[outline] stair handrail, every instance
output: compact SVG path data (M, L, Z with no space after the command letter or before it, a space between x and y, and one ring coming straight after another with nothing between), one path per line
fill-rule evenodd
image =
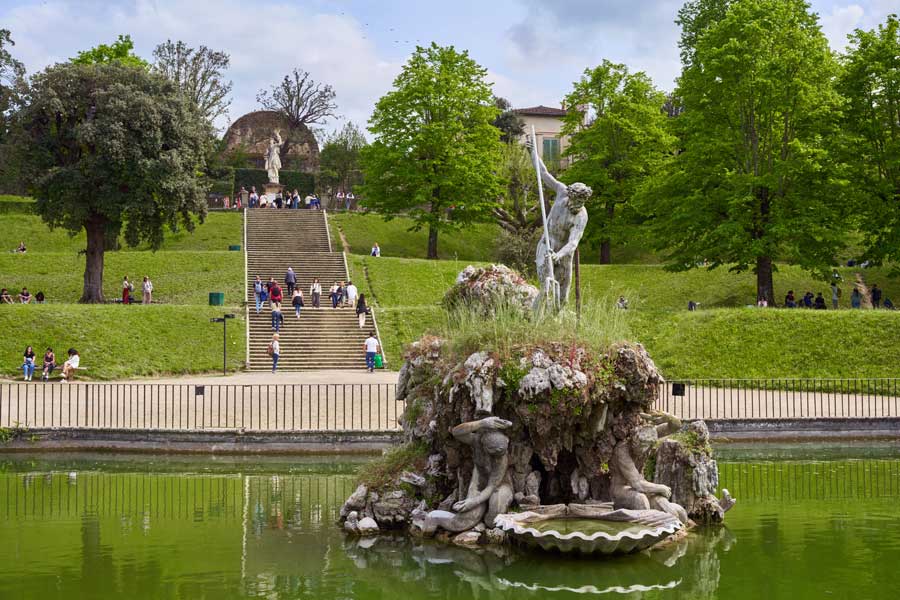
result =
M328 221L327 210L322 208L323 218L324 218L327 237L328 243L328 252L333 252L331 238L330 233L330 229ZM345 266L346 268L346 263Z
M250 365L250 320L248 294L249 290L248 254L247 216L248 208L243 209L243 231L244 267L244 307L245 329L245 369L249 369Z

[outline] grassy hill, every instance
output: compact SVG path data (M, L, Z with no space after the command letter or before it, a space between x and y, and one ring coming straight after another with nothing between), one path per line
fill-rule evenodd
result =
M47 305L0 305L0 376L20 376L21 356L26 345L33 345L40 355L49 344L61 355L69 346L78 348L87 367L85 378L105 380L126 377L206 372L222 368L222 325L210 323L209 319L224 312L238 312L243 299L243 252L228 252L229 245L242 243L242 218L240 214L213 213L191 233L184 231L168 232L161 250L153 253L146 246L105 253L104 292L110 302L121 295L121 277L128 274L138 288L141 277L148 274L155 285L153 306L77 305L83 284L84 257L77 252L85 247L84 233L72 237L62 230L51 230L32 212L33 202L26 198L0 195L0 238L9 248L0 248L0 286L16 292L25 286L33 293L44 291ZM241 318L229 326L229 368L243 367L245 327ZM226 307L208 307L208 292L224 292ZM25 241L29 251L23 255L10 252L21 241Z
M762 310L748 307L755 295L754 275L729 273L725 270L670 273L657 265L582 265L582 284L586 302L611 302L621 294L629 299L631 308L627 313L628 336L644 343L668 378L895 377L900 358L900 311L856 311ZM444 293L468 262L355 256L348 260L352 276L363 291L377 300L379 326L389 361L395 368L401 360L404 346L427 331L439 329L445 319L439 304ZM780 296L791 287L797 293L822 291L831 303L828 286L798 268L781 265L775 281ZM900 299L900 282L887 276L887 269L862 270L867 282L878 282L888 298ZM850 281L857 269L839 269L844 278L840 307L849 308ZM701 310L692 313L686 310L688 300L701 302Z

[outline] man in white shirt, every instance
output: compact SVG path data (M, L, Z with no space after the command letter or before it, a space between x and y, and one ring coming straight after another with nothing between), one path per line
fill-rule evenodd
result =
M346 289L347 299L350 305L355 309L358 297L358 288L350 281Z
M369 336L364 343L366 354L366 367L369 372L374 372L375 364L375 357L379 349L379 344L374 331L371 331Z
M344 199L344 195L343 191L338 191L335 197L336 204L336 208L339 208L343 203Z
M319 278L315 278L310 288L310 295L312 299L312 306L317 309L320 308L320 300L322 289L322 287L318 279Z
M345 199L346 210L351 210L353 201L355 198L354 194L351 192L347 192Z

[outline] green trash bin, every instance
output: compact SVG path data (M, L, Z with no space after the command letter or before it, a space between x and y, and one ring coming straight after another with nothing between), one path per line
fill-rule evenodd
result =
M209 292L209 306L224 306L224 292Z
M374 362L375 368L380 369L384 368L383 367L383 359L381 354L377 353L374 358Z
M228 251L240 251L241 249L241 245L229 245L228 249L230 250Z

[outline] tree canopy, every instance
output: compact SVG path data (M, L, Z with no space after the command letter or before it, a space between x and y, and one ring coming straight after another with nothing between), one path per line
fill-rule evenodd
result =
M205 215L205 192L200 175L209 142L208 127L180 91L166 78L118 61L89 64L58 63L33 77L28 88L28 102L16 116L19 138L16 145L31 168L32 194L37 199L36 210L50 227L63 227L74 234L85 228L87 235L86 263L82 302L102 302L103 255L108 244L115 241L122 228L129 246L145 241L155 248L160 247L166 227L194 229L193 214Z
M611 245L618 235L619 223L631 213L630 203L638 188L664 161L674 147L674 139L667 127L668 118L663 109L666 99L665 94L656 89L647 75L642 72L630 73L626 66L605 60L598 67L587 69L565 101L570 108L565 118L563 132L571 135L571 142L565 153L574 159L571 165L561 176L567 182L581 181L593 188L593 194L587 206L590 217L585 239L600 247L600 263L611 263Z
M642 209L652 217L652 233L658 248L668 253L672 269L727 265L736 270L753 269L757 276L757 295L774 304L773 276L774 260L783 260L822 273L829 269L844 238L844 204L840 165L836 164L827 144L836 137L841 102L832 85L839 69L814 14L804 0L743 0L731 3L726 15L697 38L691 62L683 71L677 91L685 110L674 121L682 150L642 194Z
M525 126L524 122L520 116L516 113L511 104L507 99L495 96L493 101L500 112L493 123L501 132L501 141L505 143L515 141L524 134Z
M380 99L369 122L369 129L377 139L362 151L365 184L363 190L365 205L390 217L402 213L414 218L416 230L428 226L429 234L427 258L437 258L438 232L476 220L489 218L499 192L497 173L501 148L499 130L491 124L498 114L486 76L487 72L464 52L432 43L430 47L418 47L394 82L394 89Z
M884 24L871 31L856 30L850 37L850 49L843 59L844 67L838 86L847 101L844 111L846 150L845 158L850 166L850 179L859 209L861 228L864 233L867 257L876 261L900 259L900 21L896 15L891 15Z
M151 65L133 52L134 45L130 35L119 35L116 41L111 44L101 44L91 49L79 52L77 56L71 60L72 63L84 65L91 64L102 64L114 62L127 66L149 69Z
M231 61L228 53L213 50L203 45L196 49L187 46L184 42L168 40L155 48L153 70L172 81L197 107L202 117L211 123L221 116L226 114L231 101L228 97L232 89L232 83L225 80L225 74Z
M354 186L362 183L362 176L360 164L360 152L367 144L364 134L353 122L347 122L342 129L331 134L327 138L319 154L320 171L319 180L336 191L340 190L349 191Z

